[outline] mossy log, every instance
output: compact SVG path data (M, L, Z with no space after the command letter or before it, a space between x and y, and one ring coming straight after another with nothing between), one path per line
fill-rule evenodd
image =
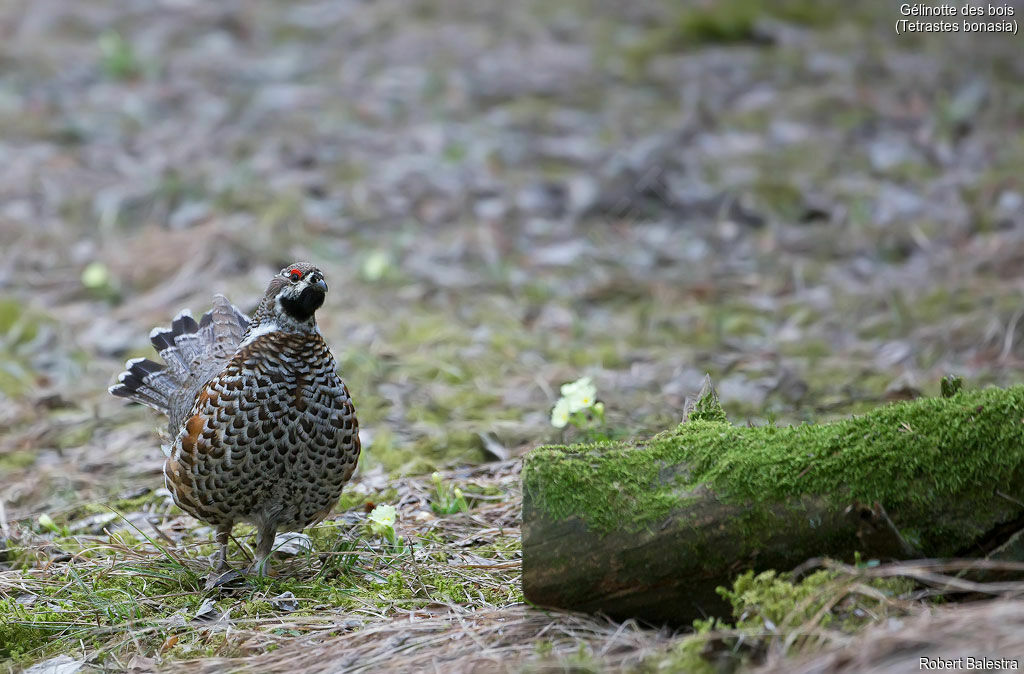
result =
M698 408L688 421L645 442L540 447L526 456L523 473L523 585L526 598L537 605L603 612L617 618L634 617L657 623L684 624L697 617L727 615L727 607L714 590L744 570L791 569L812 557L829 556L850 561L858 552L868 559L983 555L1024 525L1024 386L951 393L950 397L891 404L855 418L820 425L740 427L729 424L716 403Z

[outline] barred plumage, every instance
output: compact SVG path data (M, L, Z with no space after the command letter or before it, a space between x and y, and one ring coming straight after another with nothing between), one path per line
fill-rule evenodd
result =
M357 419L349 392L337 373L336 363L316 326L314 314L323 301L327 288L320 271L308 263L295 263L273 279L251 322L220 295L214 298L214 309L197 322L187 313L179 315L169 329L156 329L150 336L167 366L143 359L132 359L111 392L168 413L172 440L164 468L165 481L177 504L185 511L217 527L221 568L225 563L226 547L233 524L242 521L253 523L258 529L257 558L260 572L271 551L276 531L298 531L325 518L355 469L360 450Z

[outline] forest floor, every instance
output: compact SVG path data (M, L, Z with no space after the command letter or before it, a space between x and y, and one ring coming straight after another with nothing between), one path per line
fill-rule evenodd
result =
M588 437L550 426L560 384L589 375L606 407L605 437L643 437L678 423L685 402L709 372L734 423L798 423L849 415L889 401L936 394L943 374L962 374L972 386L1018 383L1024 363L1024 69L1018 36L998 34L895 35L898 6L888 3L755 2L386 0L367 1L13 0L0 5L0 549L0 668L19 669L60 656L66 670L393 670L670 669L694 664L686 633L530 608L520 592L518 457L539 444ZM218 291L249 311L274 272L296 259L314 260L332 288L318 320L357 404L365 455L334 516L275 564L276 576L205 589L211 531L174 507L162 485L157 415L106 393L126 358L153 354L146 335L185 307L199 315ZM801 644L763 625L757 648L723 647L726 662L757 661ZM878 621L924 611L922 596L894 594L842 638ZM396 545L367 530L365 513L378 503L397 506ZM842 567L829 576L828 588L865 588L864 569ZM239 528L231 563L245 565L249 536Z

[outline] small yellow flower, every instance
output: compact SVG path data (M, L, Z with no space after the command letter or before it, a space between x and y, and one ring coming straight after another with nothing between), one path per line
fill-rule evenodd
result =
M564 428L568 423L571 414L569 407L568 400L563 397L558 400L551 413L551 424L557 428Z
M374 250L363 260L361 271L364 278L369 281L379 281L387 274L391 265L391 260L390 256L386 251L380 250Z
M373 511L367 517L371 530L377 534L382 534L388 529L392 528L396 520L397 511L393 505L383 504L375 507Z
M84 286L90 289L101 289L109 285L110 281L110 271L103 263L97 262L92 262L84 268L81 277L81 281Z
M569 414L591 407L594 403L596 398L596 389L590 377L584 377L576 381L565 384L561 387L561 392L563 399L567 401L568 410Z
M51 517L48 514L44 513L38 516L38 522L40 526L50 531L55 533L59 533L60 529L59 528Z

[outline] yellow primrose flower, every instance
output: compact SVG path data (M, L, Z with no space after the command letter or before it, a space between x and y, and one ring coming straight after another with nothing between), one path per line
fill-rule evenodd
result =
M379 281L386 275L391 265L391 260L389 254L382 250L375 250L368 255L363 261L361 272L364 278L369 281Z
M551 413L551 424L557 428L564 428L568 423L571 413L569 409L569 405L567 399L563 397L558 400Z
M594 403L596 398L596 389L590 377L584 377L576 381L565 384L560 389L564 400L566 400L569 414L591 407Z
M40 526L54 533L59 533L60 529L49 515L45 513L38 516L38 522Z
M375 507L372 512L368 515L368 520L372 531L378 534L382 533L387 529L393 527L396 520L397 511L393 505L383 504Z

